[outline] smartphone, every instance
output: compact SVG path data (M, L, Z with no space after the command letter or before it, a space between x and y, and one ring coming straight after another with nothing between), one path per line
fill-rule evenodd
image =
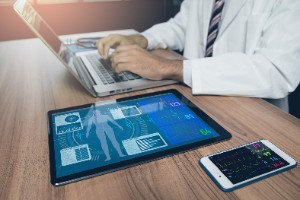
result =
M296 161L273 144L267 140L260 140L257 141L214 154L203 157L198 161L200 165L208 174L212 179L222 190L227 192L244 186L262 179L284 171L294 167L298 164Z

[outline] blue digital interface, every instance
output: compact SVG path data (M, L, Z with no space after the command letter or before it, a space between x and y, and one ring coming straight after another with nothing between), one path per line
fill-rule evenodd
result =
M132 100L96 106L94 105L87 108L83 108L66 112L56 113L52 115L52 123L57 178L89 170L149 154L151 154L183 145L201 141L219 136L219 134L200 118L189 108L172 93L158 95Z
M261 142L258 142L242 147L225 152L209 157L214 164L219 168L230 181L234 184L244 181L249 179L272 171L288 165L289 163L282 158L269 148Z

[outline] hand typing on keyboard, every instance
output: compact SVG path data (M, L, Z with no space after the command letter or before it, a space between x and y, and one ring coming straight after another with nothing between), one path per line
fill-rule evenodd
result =
M95 71L98 75L101 81L104 85L116 83L114 82L122 82L130 80L140 79L141 77L135 74L128 72L124 72L117 74L119 73L114 72L111 66L112 64L110 59L107 59L105 60L101 58L99 58L99 55L95 54L91 54L87 56L87 58L92 65Z
M153 80L173 79L175 80L182 81L182 75L183 61L173 60L166 59L153 54L147 51L136 45L127 45L125 46L118 46L113 54L111 59L112 63L112 67L115 72L119 73L125 71L129 71L139 75L146 78Z
M98 50L100 55L104 58L108 58L109 50L111 48L115 48L115 50L112 54L111 58L112 66L114 72L119 73L128 71L148 79L154 80L173 79L179 81L183 81L183 60L171 60L160 57L149 52L144 49L147 47L147 40L141 35L132 35L128 36L122 35L118 35L114 34L104 38L98 41Z

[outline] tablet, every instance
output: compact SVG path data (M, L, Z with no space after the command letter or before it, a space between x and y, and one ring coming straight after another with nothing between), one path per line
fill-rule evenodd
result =
M189 100L176 90L167 90L163 91L90 104L50 111L48 113L49 147L51 183L56 186L65 184L125 168L174 154L214 143L231 138L231 134L229 133L211 118Z

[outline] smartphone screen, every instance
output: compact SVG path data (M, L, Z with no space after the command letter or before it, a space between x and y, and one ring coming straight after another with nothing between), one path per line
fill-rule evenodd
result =
M289 165L287 161L281 157L260 141L254 143L218 154L209 156L209 158L219 169L233 184L236 184L252 178L272 171L283 167Z

